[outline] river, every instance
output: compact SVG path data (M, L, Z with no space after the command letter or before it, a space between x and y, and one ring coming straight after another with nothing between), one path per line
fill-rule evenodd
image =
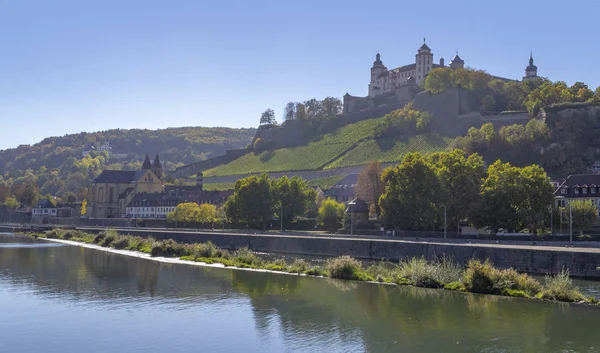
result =
M41 241L22 236L0 235L0 352L316 352L600 352L600 308L406 287L391 286L236 270L163 263L96 250ZM599 293L598 282L580 282L587 293Z

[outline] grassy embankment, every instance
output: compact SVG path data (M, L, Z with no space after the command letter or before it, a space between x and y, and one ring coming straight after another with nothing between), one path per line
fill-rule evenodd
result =
M444 150L448 145L450 139L432 134L415 135L405 140L400 137L396 139L391 138L374 139L376 125L383 121L383 118L374 118L346 125L322 136L304 146L269 150L259 153L249 153L229 163L208 170L203 173L205 177L269 172L328 169L346 166L364 165L373 160L379 160L389 162L399 161L407 152L430 152Z
M343 256L327 260L323 267L313 265L299 258L289 265L283 258L269 262L262 259L245 247L232 252L217 248L213 243L183 244L171 240L157 241L153 239L120 234L112 230L103 231L97 235L74 230L64 230L56 229L45 233L32 235L43 238L69 240L107 247L141 252L160 257L177 257L181 259L209 264L219 263L229 267L261 269L350 280L367 281L431 288L440 288L457 291L568 302L586 302L592 304L599 304L594 297L585 298L574 286L567 271L563 271L555 276L546 276L544 285L526 274L520 274L513 269L501 270L496 268L489 262L482 263L477 260L472 260L465 269L446 257L430 263L423 258L415 258L394 264L390 262L377 263L365 268L361 262L349 256Z

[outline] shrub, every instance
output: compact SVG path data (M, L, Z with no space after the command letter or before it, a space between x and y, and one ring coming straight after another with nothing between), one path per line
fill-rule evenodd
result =
M477 293L490 294L494 293L494 284L493 277L496 270L489 261L482 263L478 260L471 260L469 263L463 280L467 289L472 292Z
M520 274L513 269L501 270L494 268L492 264L488 261L482 263L478 260L471 260L465 273L464 280L465 285L471 292L489 294L500 294L514 296L521 296L514 291L521 291L530 296L536 295L542 288L541 284L536 280L526 274Z
M324 276L324 270L319 267L313 267L305 271L305 274L311 276Z
M362 269L361 263L357 260L349 256L342 256L336 258L327 260L325 267L325 269L329 274L330 277L334 278L351 280L355 280L359 278L359 273Z
M46 232L46 238L53 239L62 239L63 235L63 231L60 229L53 229L53 230Z
M420 287L437 288L442 287L447 283L458 281L460 279L462 272L461 268L449 258L445 257L433 262L428 262L423 258L413 258L409 261L404 261L400 262L397 272L396 279L407 279L409 283Z
M241 264L250 265L260 266L262 264L262 260L255 254L252 252L246 247L237 250L234 255L234 260Z
M292 264L289 269L289 272L294 273L304 273L311 268L311 267L310 263L305 260L301 259L296 259Z
M287 264L284 259L277 259L274 261L266 265L265 268L266 269L274 271L286 271L287 267Z
M180 257L186 255L186 249L184 245L178 243L171 239L169 239L159 242L154 242L151 247L151 256L176 257Z
M573 284L568 270L562 269L559 273L554 276L545 276L545 287L541 294L541 298L544 299L572 302L584 300L584 297Z
M130 238L132 237L128 236L121 236L112 242L111 246L116 249L124 249L128 247L129 246Z
M119 236L119 235L116 231L112 230L106 230L101 232L97 235L97 239L99 235L101 237L97 243L101 246L106 247L110 246Z
M203 257L208 258L215 257L217 252L217 248L213 243L209 241L210 242L199 244L198 244L195 250L194 255L196 257Z

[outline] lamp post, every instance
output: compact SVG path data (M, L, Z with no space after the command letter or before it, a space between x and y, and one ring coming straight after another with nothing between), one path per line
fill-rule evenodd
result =
M353 221L354 215L353 208L356 203L356 199L353 200L348 203L348 204L351 215L351 226L350 224L351 232L351 237L353 234Z
M283 232L283 202L281 203L280 216L280 232Z
M444 239L448 238L447 237L447 213L446 204L444 204Z
M570 242L572 242L573 241L572 236L572 228L573 224L572 213L572 206L570 202L569 203L569 208L570 228L569 230L570 234Z

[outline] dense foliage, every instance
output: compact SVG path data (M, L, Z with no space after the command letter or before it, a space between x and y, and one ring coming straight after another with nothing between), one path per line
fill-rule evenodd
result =
M459 221L468 220L478 227L489 227L494 230L502 227L509 230L517 230L528 229L533 232L548 226L548 219L553 198L553 189L543 169L535 165L520 168L498 161L492 165L484 172L483 160L476 154L466 156L462 150L423 155L414 153L407 154L399 165L385 169L382 177L384 184L384 191L379 201L383 220L386 224L404 229L423 230L437 230L443 226L443 215L446 210L448 229L457 229Z
M345 205L334 200L330 199L325 199L322 203L318 211L318 221L320 226L329 231L333 232L341 228L344 222L346 214Z
M255 131L251 129L186 127L157 130L121 129L100 132L78 134L47 138L34 145L22 145L16 148L0 151L0 188L7 188L18 200L29 185L34 185L38 194L48 194L65 196L72 192L80 201L85 197L87 185L105 168L111 169L138 170L145 155L159 153L164 170L169 170L181 165L187 164L224 154L227 149L244 147L251 141ZM93 152L82 158L82 152L99 146L109 141L112 148L112 154L105 151L99 153ZM25 204L30 204L30 197L24 197Z
M234 188L234 193L227 201L224 207L227 216L232 222L244 224L249 227L265 228L267 222L273 220L277 216L283 216L284 226L288 226L299 217L305 215L314 205L316 201L316 194L315 190L307 186L305 181L299 177L270 179L266 173L259 176L250 176L237 181Z
M384 116L382 120L376 128L374 134L376 138L385 137L404 135L411 135L417 133L422 133L428 130L431 117L429 113L420 111L413 109L412 100L402 108L394 111Z
M199 204L192 202L182 203L176 206L175 210L167 215L167 220L173 223L177 222L186 223L214 223L217 219L217 206L210 204Z

